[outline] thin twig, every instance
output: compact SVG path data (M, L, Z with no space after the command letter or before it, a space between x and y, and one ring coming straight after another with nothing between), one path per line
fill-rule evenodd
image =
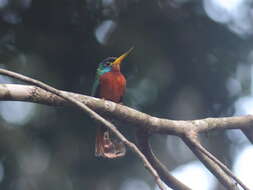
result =
M183 140L185 143L190 149L197 157L206 167L209 171L213 173L213 174L220 182L220 183L224 185L224 187L225 187L230 190L239 190L238 186L234 183L234 180L230 177L216 164L208 157L204 154L198 149L193 145L191 141L189 141L189 138L183 138Z
M187 145L190 145L192 151L194 152L195 149L199 150L199 151L211 160L212 160L214 164L218 165L226 174L234 180L235 180L236 183L232 185L234 189L235 184L238 183L243 189L248 190L250 189L240 181L242 180L239 179L220 161L208 151L203 147L197 139L197 135L195 133L193 136L192 132L188 132L188 134L187 135L183 137L184 143L185 141ZM222 181L226 183L226 186L231 186L231 184L230 182L226 182L225 178L224 178L220 175L218 173L217 169L213 168L212 169L216 171L214 172L220 176L220 177L217 176L218 179L223 179ZM209 164L210 167L212 167L212 164Z
M152 151L149 141L149 136L146 131L145 131L141 129L136 131L136 136L139 148L143 153L149 161L151 164L156 170L163 181L170 187L175 190L191 190L191 189L171 175L165 165L162 164L155 155Z
M210 159L222 168L222 170L226 173L232 178L236 181L235 182L239 184L242 188L246 190L250 190L247 186L243 184L243 182L232 173L226 165L225 165L214 156L208 151L197 141L191 138L189 140L191 141L194 146L198 149Z
M106 120L98 114L92 110L84 104L77 100L72 97L70 97L61 92L61 91L54 88L42 82L28 77L20 74L3 69L0 69L0 74L1 74L32 84L59 96L67 100L78 107L80 109L86 113L97 122L101 123L108 128L125 144L143 161L144 165L148 170L154 177L156 182L161 190L165 190L165 189L159 176L156 171L149 162L146 158L144 154L139 150L135 144L127 140L117 129L114 125Z

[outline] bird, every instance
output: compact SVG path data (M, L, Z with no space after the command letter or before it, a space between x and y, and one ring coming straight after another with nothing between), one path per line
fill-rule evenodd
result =
M96 73L95 82L93 83L91 95L102 99L109 100L113 102L122 104L124 93L125 95L126 84L126 80L125 76L121 72L121 64L123 61L130 53L133 49L133 47L129 49L129 50L118 57L109 57L100 62L97 69ZM95 156L100 157L108 158L110 159L122 157L125 155L126 151L125 145L115 136L106 128L103 126L97 126L95 150Z

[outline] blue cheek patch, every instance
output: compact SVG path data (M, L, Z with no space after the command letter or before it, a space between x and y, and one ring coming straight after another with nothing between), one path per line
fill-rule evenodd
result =
M101 70L101 75L105 74L106 72L110 72L111 70L111 68L110 67L106 67Z

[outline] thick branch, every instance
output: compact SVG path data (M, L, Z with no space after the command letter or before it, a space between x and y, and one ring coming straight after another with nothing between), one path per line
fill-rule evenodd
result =
M223 129L244 129L253 128L253 117L252 115L248 115L246 116L232 117L214 118L209 118L198 120L194 120L193 123L196 128L196 132L201 133L199 132L204 132L212 130Z
M113 102L108 101L80 94L63 91L60 91L68 96L72 97L80 101L92 109L99 113L106 113L116 119L132 124L134 124L130 126L140 126L144 128L151 133L167 134L181 136L190 130L196 131L197 133L211 131L209 130L240 129L246 129L253 128L253 115L242 116L236 117L214 118L209 118L197 120L182 121L157 118L133 109L123 105L117 104ZM0 100L20 101L24 101L37 103L55 106L63 105L64 106L69 106L72 104L67 101L57 96L38 87L25 85L7 84L0 84Z
M226 172L216 163L201 151L202 150L192 148L194 144L184 138L189 131L192 131L197 134L211 130L238 129L246 130L253 128L253 117L252 115L236 117L216 118L208 118L199 120L185 121L177 121L157 118L122 105L116 104L112 102L99 99L83 95L63 91L59 91L63 94L80 101L92 109L103 114L105 113L116 119L122 120L127 123L131 123L135 126L141 127L149 133L153 133L168 134L180 136L198 157L217 178L229 189L235 189L237 188L234 182ZM0 100L26 101L52 105L71 105L71 103L58 96L44 90L38 87L33 86L2 84L0 87ZM215 163L216 167L212 167Z
M135 144L127 140L117 129L113 124L106 120L98 114L92 110L86 105L72 97L67 95L61 91L54 88L44 83L28 77L20 74L3 69L0 69L0 73L7 76L35 85L43 89L59 96L69 102L73 105L77 107L86 113L92 118L96 121L102 124L109 129L125 144L143 161L144 165L149 172L154 176L156 182L161 190L164 190L164 188L161 180L155 169L152 166L146 158L145 156L138 148Z

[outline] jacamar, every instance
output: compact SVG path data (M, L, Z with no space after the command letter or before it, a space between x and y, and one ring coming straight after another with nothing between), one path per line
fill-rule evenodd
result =
M133 48L132 48L117 58L115 57L109 57L103 60L98 66L95 81L93 85L92 92L92 96L112 101L116 103L122 103L123 97L125 92L126 84L126 80L124 76L120 70L122 61L129 55ZM121 141L114 136L103 126L98 126L96 135L95 156L101 156L107 158L116 158L124 156L126 151L125 146Z

